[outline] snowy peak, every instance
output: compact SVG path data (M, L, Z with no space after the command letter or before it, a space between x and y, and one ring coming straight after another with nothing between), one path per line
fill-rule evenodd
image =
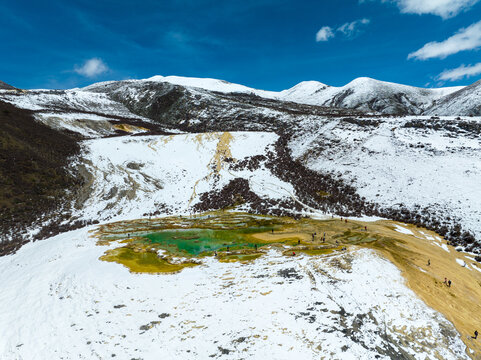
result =
M182 77L178 76L162 76L158 75L145 79L139 81L144 82L151 82L168 83L190 88L198 88L210 91L224 93L235 93L252 94L271 99L276 99L279 97L277 92L256 89L242 85L233 83L223 80L208 78Z
M358 88L369 88L395 86L408 87L410 86L401 85L393 83L387 82L382 81L367 77L360 77L353 80L349 83L344 86L344 87L351 88L353 87Z
M426 89L405 85L382 81L374 79L367 77L360 77L353 80L349 83L340 89L350 89L356 92L371 95L371 94L388 95L394 93L406 93L404 94L412 93L410 94L417 93L428 94L432 91L430 89Z
M381 94L384 93L403 93L421 97L422 96L426 96L432 99L437 99L450 94L464 88L464 86L436 88L422 88L406 85L383 81L378 80L367 77L362 77L354 79L344 87L354 89L368 93L372 92Z
M231 83L227 81L209 78L195 78L191 77L169 76L162 76L158 75L139 81L156 82L165 82L177 85L188 87L200 88L211 91L230 93L236 92L247 93L251 92L255 92L256 90L242 85Z
M172 88L172 86L164 86L169 85L178 86L189 89L199 89L213 92L230 94L234 93L251 94L270 99L279 99L279 93L277 92L261 90L252 88L242 85L233 83L223 80L208 78L183 77L179 76L165 76L157 75L152 77L144 79L136 80L111 81L95 83L84 88L81 90L99 92L102 88L109 89L122 87L124 88L130 86L137 89L142 88L151 88L153 84L157 84L161 87Z
M303 103L305 100L309 99L314 98L319 95L330 86L320 82L316 81L304 81L291 88L280 92L280 98L290 101Z

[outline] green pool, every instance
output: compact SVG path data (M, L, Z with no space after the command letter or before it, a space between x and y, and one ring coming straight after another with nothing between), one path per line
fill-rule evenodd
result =
M272 227L257 227L244 229L230 230L196 229L189 229L167 230L149 234L143 235L150 243L160 245L160 247L170 252L181 252L196 256L202 253L211 252L218 250L227 250L227 246L231 250L246 248L253 248L256 244L261 247L262 243L249 240L249 234L271 231Z

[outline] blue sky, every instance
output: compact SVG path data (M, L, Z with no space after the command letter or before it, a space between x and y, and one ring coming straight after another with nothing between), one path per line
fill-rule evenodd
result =
M86 85L96 81L151 77L155 75L171 75L218 78L265 90L283 90L305 80L316 80L330 85L341 86L360 76L424 87L460 85L469 84L481 78L481 0L319 0L315 1L273 0L228 0L220 1L198 0L138 0L134 1L112 0L0 0L0 41L2 52L0 59L0 80L22 88L68 88Z

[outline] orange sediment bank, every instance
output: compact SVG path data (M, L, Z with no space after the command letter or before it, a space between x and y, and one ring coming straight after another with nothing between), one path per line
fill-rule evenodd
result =
M400 269L408 285L426 304L444 315L455 326L468 349L468 355L473 359L481 359L481 336L476 340L472 338L475 330L481 331L481 264L469 258L463 253L458 252L451 246L447 246L445 241L436 234L427 230L403 224L402 226L411 231L414 235L404 234L394 231L386 238L364 245L380 252ZM445 278L452 281L451 287L444 283ZM378 222L389 227L392 222ZM463 262L467 266L462 266ZM444 248L440 245L444 244Z

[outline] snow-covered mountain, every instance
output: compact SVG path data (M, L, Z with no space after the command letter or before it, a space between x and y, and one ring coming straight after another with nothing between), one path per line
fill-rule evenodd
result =
M433 115L450 115L473 116L481 116L481 80L471 85L458 90L437 100L433 106L426 111L426 114Z
M331 107L355 109L368 112L399 115L420 114L429 107L437 100L462 88L456 87L433 89L420 88L386 82L364 77L354 80L345 86L339 87L328 86L322 83L311 81L301 83L288 90L281 92L281 99L303 103Z
M227 94L238 93L258 96L268 99L272 99L326 107L353 109L368 112L392 115L419 115L426 111L435 104L449 95L462 89L464 87L428 88L420 88L381 81L365 77L358 78L343 87L334 87L315 81L304 81L289 89L278 92L260 90L215 79L188 78L175 76L155 76L147 79L126 81L122 83L129 89L136 88L146 88L147 84L167 84L180 86L184 88L194 88ZM105 91L114 86L119 91L119 82L105 82L88 86L83 90L92 91Z
M341 108L388 115L418 115L422 114L457 115L477 115L481 106L478 95L477 83L467 87L421 88L381 81L365 77L357 78L344 86L338 87L331 86L315 81L304 81L289 89L280 92L260 90L222 80L173 76L155 76L145 79L137 80L111 81L96 83L81 89L76 89L64 91L33 91L29 97L30 105L23 105L32 109L37 109L40 103L48 105L50 97L62 94L62 99L58 98L53 102L58 102L57 107L70 100L76 102L75 107L82 108L80 95L84 92L94 92L100 94L106 94L122 103L128 102L145 104L147 102L153 103L155 99L149 98L160 92L171 92L168 102L180 92L197 92L208 93L214 96L222 94L229 95L240 95L261 97L265 99L334 108ZM94 102L104 107L109 106L109 99L98 99L90 102L92 107ZM3 89L16 89L4 83Z

